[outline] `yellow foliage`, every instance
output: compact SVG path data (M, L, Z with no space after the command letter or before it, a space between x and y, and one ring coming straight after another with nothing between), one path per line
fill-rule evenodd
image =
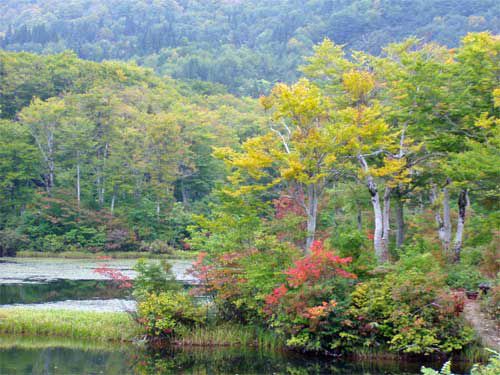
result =
M342 79L344 87L354 100L359 100L365 97L374 89L375 85L375 81L372 74L368 72L364 71L354 70L350 70L342 75Z

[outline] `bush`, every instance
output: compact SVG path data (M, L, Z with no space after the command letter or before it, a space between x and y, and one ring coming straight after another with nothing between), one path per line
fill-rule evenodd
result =
M167 242L160 240L155 240L151 242L142 242L140 248L141 251L146 251L152 254L173 254L174 250L171 246L169 246Z
M181 334L184 328L191 327L204 324L206 320L205 309L196 305L192 297L185 292L171 291L150 294L139 303L138 308L139 322L142 326L146 335L151 339L152 338L170 341L180 334Z
M338 346L340 319L347 304L348 298L349 281L357 277L353 274L348 272L343 268L351 262L351 258L342 258L329 251L325 250L322 242L316 241L313 245L311 255L296 261L294 266L284 272L287 280L266 297L266 308L270 325L279 332L285 335L289 347L310 351L318 351L334 349Z
M28 239L24 236L16 231L12 229L8 229L0 230L0 257L5 256L15 256L16 252L21 249L28 244Z
M271 292L280 280L285 280L282 270L290 266L299 253L297 249L281 243L271 236L266 236L256 239L256 248L209 257L206 253L202 253L192 269L192 274L203 282L204 286L198 290L199 294L212 296L216 307L219 320L231 320L243 323L262 323L265 319L264 309L266 296Z
M481 282L485 281L485 279L477 269L473 267L462 264L458 264L452 266L448 268L447 273L446 284L450 287L456 289L462 288L468 290L476 290Z
M490 289L490 290L482 302L481 306L482 310L486 312L489 316L499 324L500 324L500 285L497 285Z
M174 276L171 271L171 265L163 260L158 263L156 262L147 262L143 259L139 259L133 269L138 273L134 281L134 286L133 295L139 300L143 300L150 297L149 296L153 293L159 294L168 291L177 290L181 288L180 284L176 281Z
M56 252L60 252L66 249L67 245L66 247L65 241L63 236L61 236L53 234L50 234L43 237L41 246L41 250L43 251Z
M496 375L500 373L500 353L492 351L493 355L489 359L487 365L478 364L474 364L471 370L470 375ZM421 374L426 375L454 375L451 371L451 361L447 361L443 366L439 372L431 368L421 367Z
M425 254L404 259L389 273L382 279L374 279L358 285L352 295L352 304L348 312L349 318L343 322L345 329L344 338L348 347L381 347L398 353L429 354L439 352L449 352L460 349L472 340L472 331L467 327L459 316L463 302L461 297L451 293L446 287L443 275L434 267L426 265L430 257Z

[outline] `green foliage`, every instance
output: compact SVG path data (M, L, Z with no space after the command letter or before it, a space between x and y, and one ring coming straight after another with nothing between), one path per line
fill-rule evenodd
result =
M451 368L451 361L447 361L440 370L441 371L437 371L431 368L422 367L421 370L421 374L426 375L452 375Z
M169 291L175 291L180 289L180 285L175 280L175 278L171 271L171 265L163 260L157 262L153 261L147 261L144 259L139 259L133 269L138 273L133 284L133 295L139 300L144 300L149 298L150 294L154 293L158 294Z
M450 266L447 270L446 284L451 288L457 289L462 288L473 291L477 290L480 283L486 281L477 268L462 264Z
M490 318L496 322L500 322L500 285L494 285L487 293L486 295L483 295L481 303L481 308ZM498 284L498 279L497 282Z
M486 365L478 364L474 365L471 371L471 375L494 375L500 373L500 353L490 350L492 353Z
M459 350L472 340L472 333L459 316L461 302L445 287L444 278L430 254L423 254L404 259L396 265L396 268L380 279L374 279L358 285L352 295L352 304L349 310L349 318L345 323L349 334L344 334L348 345L353 346L375 347L379 345L386 346L389 351L405 353L426 354Z
M0 12L0 47L9 50L25 50L40 53L55 53L70 49L83 58L97 61L113 59L136 59L143 65L153 67L159 72L178 78L217 82L225 85L233 92L257 96L266 92L277 81L291 81L297 78L297 67L313 45L325 37L354 48L378 53L385 44L413 35L433 40L451 47L457 45L461 36L468 32L499 29L495 22L499 7L494 0L467 2L460 1L418 0L410 2L400 0L369 2L358 0L348 2L340 0L290 1L202 1L148 2L141 0L72 1L70 9L63 0L29 2L9 0L3 2ZM54 84L60 87L67 82L67 76L60 74ZM41 80L37 78L27 85L37 87ZM208 23L208 14L213 16Z
M28 239L17 231L12 229L8 228L0 231L0 256L15 256L17 251L24 247L28 246Z
M151 338L155 338L165 340L172 340L186 328L204 325L206 318L206 309L195 304L192 297L185 292L171 291L164 291L162 292L148 294L146 298L139 302L138 309L138 320L146 334Z
M471 370L470 375L497 375L500 371L500 353L490 350L493 353L490 357L487 364L474 364ZM451 360L446 362L443 366L439 372L431 368L421 367L421 374L426 375L454 375L451 370Z

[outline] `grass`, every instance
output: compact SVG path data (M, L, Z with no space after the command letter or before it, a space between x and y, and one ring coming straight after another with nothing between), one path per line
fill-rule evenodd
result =
M218 346L237 347L256 347L261 349L272 350L284 348L284 341L276 334L268 330L258 327L237 325L233 324L223 324L221 325L210 325L206 327L199 327L188 329L180 334L180 337L175 340L174 344L178 346L195 346L214 347Z
M62 310L39 310L24 308L4 308L0 310L0 333L5 334L9 334L31 336L40 336L61 337L104 342L105 341L130 341L138 334L138 326L127 313L118 312L114 313L106 312L93 312Z
M48 252L33 251L27 250L23 250L16 253L16 257L27 258L54 258L77 259L98 259L101 257L109 257L113 259L136 259L140 258L163 259L194 259L199 253L194 251L175 250L170 254L154 254L146 252L139 252L135 251L125 252L121 251L111 252L100 252L78 251Z

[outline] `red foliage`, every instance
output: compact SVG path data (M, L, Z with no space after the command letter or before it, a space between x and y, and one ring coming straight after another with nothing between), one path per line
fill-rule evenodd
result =
M306 283L313 283L319 280L320 277L328 277L339 276L345 278L355 279L357 276L344 270L340 266L348 264L352 261L352 257L342 258L329 251L324 250L323 242L319 241L314 241L311 247L311 255L308 256L295 262L295 267L291 268L284 273L288 276L288 284L293 287L298 287Z
M273 305L279 303L279 302L283 296L284 297L287 292L288 292L288 288L283 284L282 283L279 287L275 288L273 292L269 295L266 297L265 301L267 305Z
M279 198L274 200L273 202L275 209L275 217L278 219L282 219L291 214L298 216L305 216L303 208L298 204L296 200L288 196L282 196Z
M282 284L278 287L270 294L265 299L266 304L265 311L270 314L281 308L287 315L306 318L311 329L315 329L318 325L321 319L327 316L336 306L335 300L331 300L327 303L324 299L329 300L332 296L332 290L319 287L320 283L331 280L336 277L351 279L357 278L357 276L341 268L351 262L352 258L342 258L329 251L325 251L323 241L315 241L311 248L311 254L295 262L294 267L290 268L284 272L287 276L287 284ZM318 301L323 299L322 303L317 305Z
M132 287L131 279L125 275L121 272L108 266L105 264L100 267L94 269L94 272L109 278L115 282L120 289L127 289Z

